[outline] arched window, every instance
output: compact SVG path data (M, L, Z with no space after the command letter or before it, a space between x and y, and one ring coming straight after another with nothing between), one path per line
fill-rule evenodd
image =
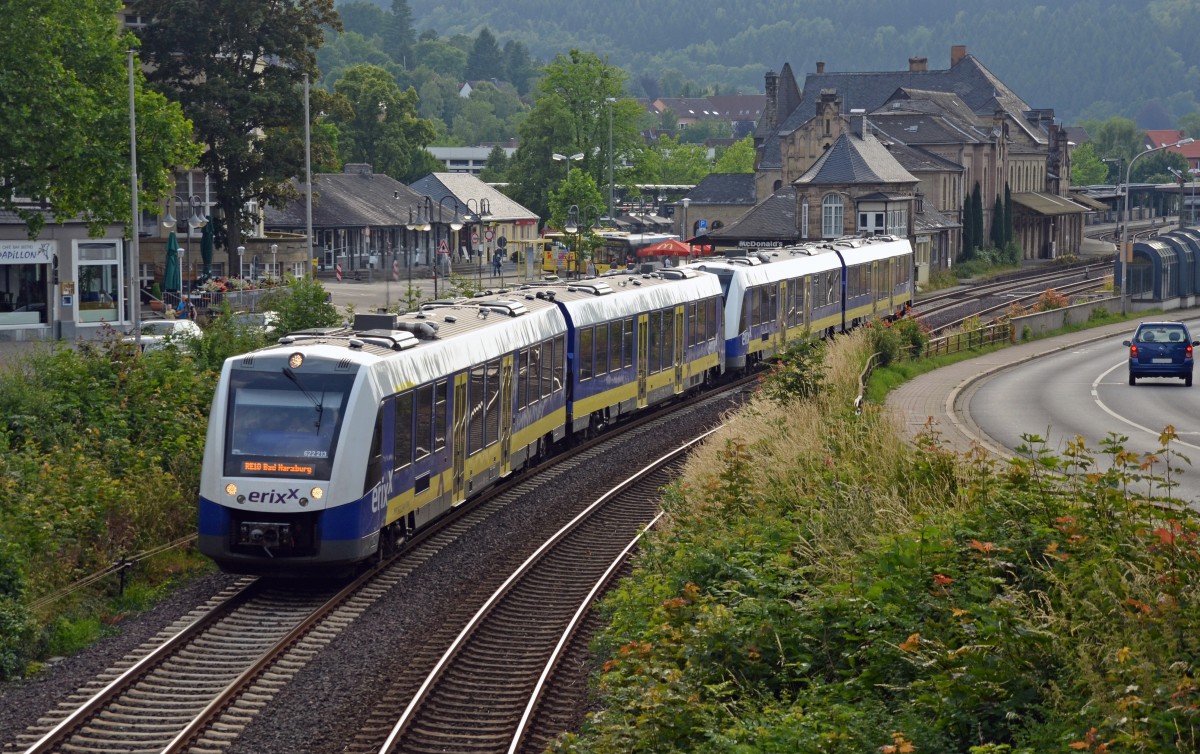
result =
M773 186L773 192L777 192L782 186L782 180L775 180Z
M831 193L824 196L822 204L822 237L827 239L841 237L844 232L844 204L841 195Z

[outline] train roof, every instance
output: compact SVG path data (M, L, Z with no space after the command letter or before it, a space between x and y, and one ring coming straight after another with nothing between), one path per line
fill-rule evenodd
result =
M685 268L667 268L648 273L617 272L572 282L547 283L530 286L537 296L559 302L576 325L584 325L616 318L632 316L641 312L660 309L721 295L720 281L713 275Z
M286 355L301 349L310 357L322 357L336 363L353 363L370 367L380 378L385 374L392 390L418 384L497 358L505 353L566 333L566 320L555 303L516 292L500 292L480 297L442 300L423 305L420 311L402 314L358 314L352 327L320 328L289 333L281 338L278 344L255 352L254 357Z
M871 238L850 238L829 242L813 243L784 247L768 251L760 251L744 256L706 259L689 264L688 268L719 274L733 272L734 276L745 280L747 285L755 285L840 269L841 263L837 251L850 263L861 263L911 254L911 246L907 240L883 235Z

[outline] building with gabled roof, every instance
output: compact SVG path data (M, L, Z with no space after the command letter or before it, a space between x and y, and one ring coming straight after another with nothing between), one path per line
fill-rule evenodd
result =
M465 256L477 256L489 261L494 250L500 249L510 254L518 249L529 248L538 243L540 218L533 212L473 175L462 173L432 173L411 184L411 190L430 198L434 213L455 211L474 228L470 235L464 230L457 252L460 259Z

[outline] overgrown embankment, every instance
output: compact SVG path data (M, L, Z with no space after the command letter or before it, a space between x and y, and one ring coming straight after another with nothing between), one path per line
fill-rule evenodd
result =
M684 481L668 495L669 520L646 544L634 574L605 603L611 625L597 643L605 664L596 677L601 706L580 735L567 735L553 748L566 752L905 752L1196 751L1197 743L1200 561L1195 518L1177 506L1151 507L1144 498L1170 491L1161 482L1180 472L1171 430L1162 435L1163 452L1145 457L1127 454L1116 437L1097 450L1075 444L1063 458L1044 453L1032 437L1024 460L1007 466L947 451L932 431L912 441L889 415L869 407L859 416L852 407L859 370L877 346L866 332L840 339L827 353L820 389L812 390L811 358L795 360L767 381L767 390L694 457ZM1099 471L1096 454L1108 455L1113 471Z

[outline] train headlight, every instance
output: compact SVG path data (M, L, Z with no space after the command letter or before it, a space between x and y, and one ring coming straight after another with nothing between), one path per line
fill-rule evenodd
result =
M232 483L228 483L225 488L226 493L231 496L237 495L237 488L236 484Z
M318 487L314 487L310 492L310 496L315 500L320 500L323 496L323 492L322 488Z
M299 368L304 363L304 356L300 353L293 353L289 358L288 364L293 369Z

